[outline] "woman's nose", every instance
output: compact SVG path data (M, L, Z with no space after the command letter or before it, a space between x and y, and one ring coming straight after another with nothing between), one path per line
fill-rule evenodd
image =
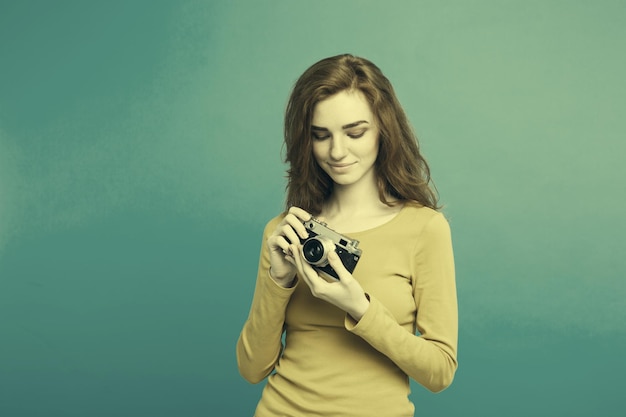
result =
M330 156L333 160L340 160L344 158L347 154L347 148L345 138L341 136L337 137L337 138L333 137L331 141Z

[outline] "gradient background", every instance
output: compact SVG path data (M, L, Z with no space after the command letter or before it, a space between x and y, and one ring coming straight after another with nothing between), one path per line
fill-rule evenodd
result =
M284 169L281 158L282 115L291 84L307 66L324 57L348 51L375 61L391 79L420 138L452 227L457 265L460 312L460 365L454 385L437 396L414 384L412 396L420 415L459 416L622 416L626 347L625 212L626 16L625 1L269 1L138 1L121 2L47 1L1 2L0 16L0 416L251 416L263 385L251 386L237 374L234 346L251 301L263 225L283 207Z

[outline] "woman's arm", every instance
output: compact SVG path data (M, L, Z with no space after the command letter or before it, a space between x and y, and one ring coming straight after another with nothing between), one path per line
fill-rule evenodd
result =
M281 339L285 318L286 307L295 288L284 288L270 277L270 250L266 242L281 220L281 218L275 218L267 224L263 236L263 240L254 295L249 315L238 340L236 349L237 361L240 374L251 383L258 383L271 373L282 351L282 344Z
M370 296L370 306L358 322L347 316L345 323L347 329L363 338L375 348L388 357L407 374L426 388L434 392L439 392L451 384L457 367L458 314L453 253L449 226L443 215L437 214L428 223L421 234L414 252L413 265L413 295L417 309L416 327L420 334L416 336L401 326L382 303Z

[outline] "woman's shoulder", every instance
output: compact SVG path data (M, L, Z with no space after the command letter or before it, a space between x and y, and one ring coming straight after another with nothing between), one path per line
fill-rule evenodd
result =
M396 227L411 229L415 231L421 232L426 229L446 229L449 227L447 219L442 212L413 202L406 202L402 212L402 216L398 216L399 223L397 222Z
M267 221L264 228L264 234L271 233L282 220L285 217L286 213L285 211L282 212L276 215Z
M410 218L414 221L416 220L423 221L427 222L431 220L435 217L444 217L441 212L432 208L425 206L415 202L406 202L402 210L406 217Z

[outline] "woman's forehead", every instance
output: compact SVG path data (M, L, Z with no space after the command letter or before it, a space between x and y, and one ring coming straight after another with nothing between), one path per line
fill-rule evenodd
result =
M312 124L316 126L325 127L324 124L331 124L343 127L361 121L372 122L374 117L369 104L364 94L359 90L344 90L325 99L318 102L315 106L313 110Z

